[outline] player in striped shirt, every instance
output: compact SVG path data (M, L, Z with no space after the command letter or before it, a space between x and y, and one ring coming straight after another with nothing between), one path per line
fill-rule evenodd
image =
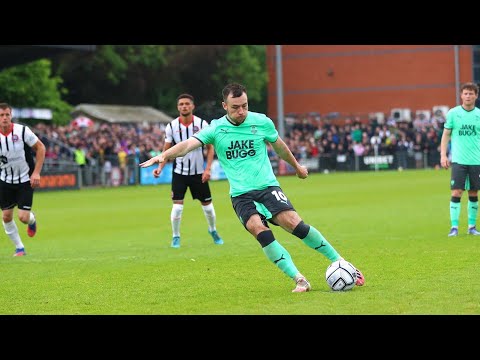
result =
M13 213L16 205L18 209L18 219L27 226L27 233L31 238L35 235L37 228L36 219L32 209L34 189L40 185L40 174L45 158L45 146L29 127L12 122L12 107L6 103L0 103L0 206L2 210L2 221L6 234L14 244L16 249L14 256L26 256L25 248L20 236L17 226L13 218ZM35 161L34 159L31 150L35 151Z
M218 234L216 227L216 214L212 201L212 197L208 181L211 175L210 171L214 155L214 150L212 145L206 145L207 152L205 165L205 159L202 146L182 157L177 157L173 162L173 168L171 188L172 191L171 195L173 203L171 214L172 238L171 247L176 248L180 248L180 227L184 204L184 199L187 189L189 188L193 199L198 199L201 203L202 208L208 224L208 232L212 237L215 245L219 245L223 244L223 240ZM208 125L206 121L194 115L193 111L195 107L194 102L194 97L189 94L182 94L177 97L177 108L180 115L168 124L165 130L165 142L163 152L176 144L186 140ZM153 172L154 177L159 177L166 163L162 162Z

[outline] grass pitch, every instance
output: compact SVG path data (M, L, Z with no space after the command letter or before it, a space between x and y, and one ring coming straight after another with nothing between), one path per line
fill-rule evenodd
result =
M13 258L14 246L0 228L1 314L58 314L211 315L295 315L316 314L321 315L480 314L478 268L480 253L480 238L466 235L466 193L463 197L459 237L449 239L449 171L440 170L312 174L305 181L292 176L279 178L282 188L306 223L315 225L346 259L361 269L366 278L366 285L346 292L332 292L323 278L329 261L303 244L300 240L277 227L271 227L277 238L289 251L297 267L311 282L313 291L301 294L290 293L295 284L267 260L256 240L245 230L236 217L228 196L228 183L224 181L211 182L217 218L217 228L226 243L221 246L213 245L200 204L187 194L181 227L182 245L180 249L170 249L171 234L170 215L170 185L146 186L35 193L34 207L38 220L37 237L29 238L26 234L26 227L16 219L28 256Z

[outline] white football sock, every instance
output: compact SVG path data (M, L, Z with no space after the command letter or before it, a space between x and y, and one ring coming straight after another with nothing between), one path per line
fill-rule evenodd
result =
M171 212L171 218L172 232L174 237L176 236L180 236L180 227L183 210L184 205L182 204L173 204Z
M213 203L209 203L211 204L204 206L203 204L202 207L203 211L205 215L208 225L209 231L211 232L216 230L216 214L214 208Z
M14 220L10 221L12 222L6 223L2 221L5 231L7 235L14 244L17 249L24 248L24 246L21 240L19 233L18 228Z

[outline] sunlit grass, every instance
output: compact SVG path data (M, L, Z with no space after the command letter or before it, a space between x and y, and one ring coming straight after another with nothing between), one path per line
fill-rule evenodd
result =
M35 194L34 209L38 218L37 237L27 238L25 228L17 220L28 255L21 258L11 257L15 248L2 230L0 237L0 269L2 280L0 314L480 314L478 271L477 260L480 256L480 239L466 235L466 204L462 210L459 237L447 238L449 227L449 171L424 170L420 171L312 174L305 181L292 176L280 178L282 188L306 223L315 225L344 257L362 270L366 278L366 285L343 293L330 291L323 277L329 261L280 228L272 227L277 239L288 249L298 268L312 283L313 291L302 294L291 293L294 283L267 260L256 240L246 231L236 217L228 196L228 183L224 181L211 183L220 234L226 243L221 246L214 245L207 231L206 221L198 201L193 201L187 192L182 224L182 248L169 248L171 237L170 212L170 185L70 191L40 192Z

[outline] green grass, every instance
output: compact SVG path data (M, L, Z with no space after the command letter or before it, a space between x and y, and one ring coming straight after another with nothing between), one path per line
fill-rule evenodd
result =
M480 239L466 235L466 196L462 200L460 236L448 239L449 221L449 171L414 170L400 172L312 174L305 181L294 177L280 177L281 186L305 222L318 228L344 257L362 270L366 278L366 285L347 292L332 292L323 278L329 261L280 228L272 227L277 239L288 249L300 271L307 276L314 288L310 293L292 294L293 282L267 260L256 240L246 231L235 216L228 195L228 182L211 182L219 232L226 244L216 247L207 231L207 225L199 203L187 194L182 223L182 248L169 248L171 237L170 212L170 185L47 192L35 193L34 208L38 218L37 237L27 238L25 226L16 219L29 256L13 258L14 246L0 228L0 268L2 287L0 294L0 314L11 314L290 314L480 314L478 270Z

